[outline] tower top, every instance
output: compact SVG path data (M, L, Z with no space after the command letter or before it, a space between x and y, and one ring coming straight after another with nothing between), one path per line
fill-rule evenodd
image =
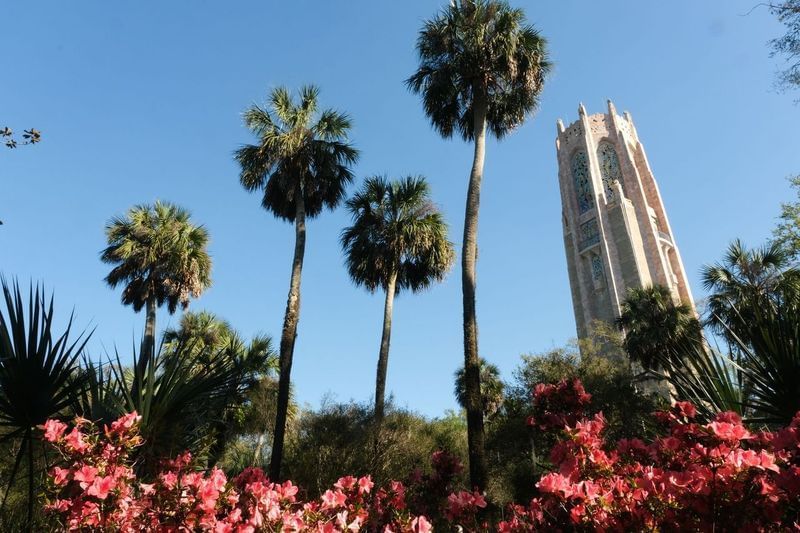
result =
M621 135L629 142L635 145L638 141L638 135L631 116L629 112L625 111L620 116L615 105L611 99L607 99L605 112L593 114L588 114L584 103L579 103L577 120L567 124L561 119L557 119L557 138L559 142L571 145L578 141L585 134L589 133L599 139L605 137Z

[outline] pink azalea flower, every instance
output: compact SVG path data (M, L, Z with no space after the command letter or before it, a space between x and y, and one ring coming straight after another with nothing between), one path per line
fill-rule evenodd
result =
M178 476L173 472L169 471L171 472L162 473L160 477L163 485L169 490L173 489L176 485L178 480Z
M73 479L79 482L80 487L84 490L91 485L95 478L97 473L97 469L91 466L85 465L73 474Z
M111 424L111 432L116 433L123 433L129 430L142 419L135 411L122 416Z
M67 480L70 470L66 469L55 466L51 472L51 475L53 479L53 483L57 486L63 485Z
M87 491L87 495L91 496L95 496L101 500L105 500L111 490L113 490L116 484L112 476L99 477L99 476L94 479L92 484Z
M348 490L355 486L356 482L356 478L352 476L346 476L341 478L335 483L334 487L344 490Z
M57 420L50 419L45 422L44 427L44 435L45 439L49 442L55 442L60 439L63 434L67 429L67 425Z
M75 452L81 453L87 450L89 446L83 439L84 436L76 426L71 432L67 435L66 440L67 445Z
M365 476L358 479L359 493L364 494L369 493L374 485L371 479L371 476Z
M431 524L424 516L421 515L413 519L411 526L414 533L428 533L434 530Z

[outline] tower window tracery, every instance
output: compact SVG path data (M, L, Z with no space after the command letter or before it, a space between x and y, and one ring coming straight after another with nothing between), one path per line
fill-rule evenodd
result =
M602 142L598 148L598 157L600 168L602 181L606 192L607 199L612 200L614 196L613 182L619 182L623 188L624 194L624 183L617 154L613 146L607 142Z
M579 213L583 213L592 208L592 191L587 154L582 151L578 151L573 157L571 163L571 167Z
M592 278L595 288L598 289L601 287L604 279L604 271L601 257L596 254L592 254L591 259L591 266Z
M580 225L579 230L579 249L583 250L595 244L599 243L600 239L598 223L595 217Z

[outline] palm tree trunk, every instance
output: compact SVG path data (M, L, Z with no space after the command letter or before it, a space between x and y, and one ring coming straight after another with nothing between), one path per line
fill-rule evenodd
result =
M466 407L467 413L470 481L473 488L483 492L487 482L487 462L485 454L485 439L483 423L483 413L480 389L480 367L478 351L478 334L476 312L476 274L478 221L480 197L480 189L484 165L487 107L486 99L477 90L474 105L474 156L469 183L466 203L464 232L462 248L462 285Z
M154 357L155 347L156 311L157 306L155 295L150 295L146 302L146 319L145 330L141 346L138 363L140 375L144 376L147 367L148 361Z
M395 294L397 273L391 275L386 288L386 293L384 309L383 328L378 361L376 380L375 403L375 420L376 430L379 430L384 417L384 401L388 362L393 308L393 302Z
M263 446L265 439L265 434L263 432L259 434L254 451L251 466L255 467L262 465L262 452Z
M284 444L285 431L290 395L290 376L300 308L300 286L306 236L304 197L299 181L295 191L295 202L296 206L295 221L296 238L292 271L285 315L279 350L279 381L276 411L276 423L273 441L269 473L271 481L280 481L280 473Z

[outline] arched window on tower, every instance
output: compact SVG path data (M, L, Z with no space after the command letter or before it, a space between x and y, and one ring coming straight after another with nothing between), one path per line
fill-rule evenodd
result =
M586 153L581 151L574 154L571 163L571 167L579 213L584 213L593 207L592 202L592 189L590 179L588 160Z
M624 182L621 171L618 157L613 145L607 142L602 142L598 148L598 157L601 173L602 180L605 190L607 199L611 201L615 197L613 185L614 182L619 182L623 189L624 195Z

